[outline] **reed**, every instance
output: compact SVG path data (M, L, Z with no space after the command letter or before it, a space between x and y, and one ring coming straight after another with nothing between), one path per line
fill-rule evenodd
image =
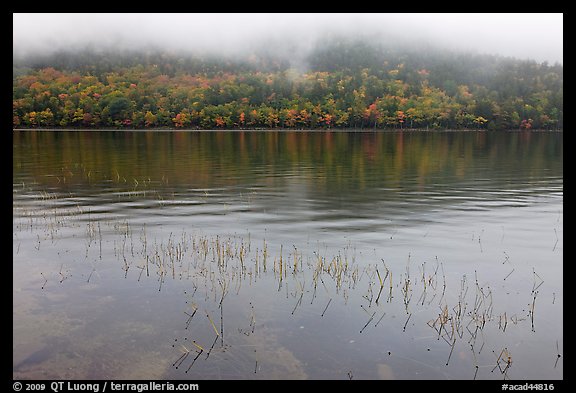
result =
M369 282L367 292L367 294L363 295L363 299L364 297L369 303L368 307L371 307L373 299L372 283L373 282Z
M552 251L555 251L556 248L559 240L557 233L556 228L554 228L554 232L556 237L556 240L554 245Z
M254 309L254 307L251 302L250 304L252 311L250 321L251 333L254 333L254 331L256 323Z
M68 274L65 274L63 273L64 263L62 263L60 269L59 274L61 278L59 282L61 283L69 277ZM70 271L68 270L65 272L67 273Z
M372 320L374 316L376 313L377 312L373 312L373 313L370 317L370 318L363 327L360 331L361 334Z
M102 257L102 235L101 231L100 222L98 222L98 227L99 245L99 258L101 261Z
M205 360L207 360L209 357L219 337L219 335L217 335L212 343L212 344L208 351L207 351Z
M388 302L391 302L393 297L392 295L393 285L392 277L392 273L390 270L389 287L389 293Z
M280 280L282 280L283 262L283 258L282 251L283 245L280 245L280 249L279 264L279 272Z
M507 376L507 372L511 366L512 364L512 357L510 353L506 347L501 350L501 351L497 358L495 367L492 369L492 373L497 367L504 376L505 379ZM495 354L494 350L493 353Z
M507 317L506 312L504 312L504 314L499 317L499 329L502 329L503 332L505 332L507 325L508 320Z
M450 360L456 343L456 339L455 336L451 344L451 348L446 364L447 367L448 365Z
M183 353L172 365L174 367L177 369L178 369L180 365L184 362L190 353L190 350L186 347L183 345L182 344L180 348Z
M403 330L405 333L406 329L408 322L410 319L412 315L412 314L411 312L408 316L408 317L403 327Z
M510 271L506 277L505 276L503 280L505 281L515 270L513 267L512 271Z
M528 306L530 306L529 315L530 313L531 325L532 331L535 332L534 321L534 315L536 298L538 294L538 290L533 293L532 303Z
M189 313L185 311L184 313L189 317L186 322L185 326L185 330L187 330L192 320L198 309L199 308L195 305L197 304L192 303L191 306L193 309L193 310L192 314L189 314Z
M540 286L544 283L544 281L536 272L534 268L533 269L533 277L534 281L533 282L532 293L536 292ZM538 285L535 284L537 284L538 282ZM539 279L539 282L538 281Z
M264 238L263 243L263 253L262 257L263 257L262 263L264 272L266 273L266 264L268 255L268 251L266 241Z
M374 326L375 327L379 326L378 325L382 320L385 317L386 313L385 311L382 316L379 319Z
M46 284L48 281L42 272L40 272L40 274L44 280L44 284L43 282L41 289L44 289Z
M220 336L220 334L217 329L216 326L208 313L206 315L211 324L211 325L215 332L217 336Z
M296 275L298 271L298 253L297 248L294 244L293 246L294 250L293 272L293 274Z
M96 268L93 268L91 272L88 277L87 282L88 283L89 283L91 278L93 274L96 270Z
M186 373L188 373L191 368L199 357L204 351L204 349L193 341L193 344L200 348L200 351L198 351L196 357L194 358L189 366L185 372Z
M557 354L556 360L554 366L554 368L556 368L559 360L561 357L561 353L560 355L558 340L556 340L556 344Z
M404 295L404 299L403 297L405 308L406 313L408 313L408 307L412 297L412 291L410 287L411 282L409 278L405 278L404 284L402 288L402 292Z
M377 296L375 302L377 305L379 302L379 300L384 286L383 281L377 268L376 269L376 273L377 273L380 285L380 288ZM388 276L388 273L387 274Z
M301 304L303 295L303 293L302 291L298 300L295 305L294 309L293 309L291 314L294 315L294 311L295 312L297 307Z
M321 315L322 318L324 316L326 311L332 300L332 298L330 298L328 302Z
M279 285L278 292L284 284L287 299L295 298L290 308L292 316L303 304L303 294L311 293L311 305L316 298L318 284L323 286L329 299L319 316L324 317L334 299L334 291L345 299L362 296L361 307L367 314L367 321L360 330L362 334L371 323L376 328L391 313L383 312L381 301L384 288L388 289L388 304L394 301L394 286L402 295L392 307L401 307L406 311L406 318L402 328L405 333L410 320L416 326L420 321L411 319L412 314L427 312L433 314L426 324L435 331L431 334L450 346L447 366L459 339L467 342L474 356L475 380L478 375L478 362L475 355L481 353L493 330L483 329L487 326L499 327L495 332L505 333L510 322L517 326L529 316L533 332L535 328L535 302L545 280L533 269L533 287L528 312L520 317L503 307L496 297L498 293L480 284L478 272L474 270L474 277L464 274L459 278L448 280L442 262L436 257L435 265L426 262L416 263L416 271L411 271L411 254L406 265L400 267L400 276L381 259L383 265L375 264L356 265L349 248L340 249L333 256L314 251L308 255L292 243L293 251L286 256L283 252L283 245L279 244L278 251L270 255L266 239L260 247L251 248L250 237L243 236L188 234L184 231L178 236L171 232L168 237L153 243L148 237L146 226L142 226L140 233L140 249L134 241L131 224L126 220L113 222L116 238L108 240L114 244L114 253L126 279L133 262L139 270L138 282L155 273L159 283L158 291L177 278L190 280L195 292L189 299L217 303L220 310L219 328L207 311L206 316L216 336L207 350L196 345L181 354L173 366L182 368L183 363L190 360L189 353L204 353L206 359L218 357L216 344L220 338L224 350L223 300L229 299L230 289L238 295L242 289L253 287L261 280L278 279ZM86 242L86 257L92 244L99 240L101 260L104 242L102 225L107 225L105 221L89 221L84 234ZM497 358L497 366L504 375L510 370L511 356L502 351ZM249 326L240 332L249 337L255 330L255 311L252 302L248 310ZM194 302L192 308L184 310L184 328L188 331L199 307ZM503 264L510 263L511 271L502 279L507 282L514 278L515 267L511 264L509 255L505 252ZM53 220L49 228L57 241L57 230L68 224ZM29 217L35 230L39 228L42 218L31 215L22 218L23 225ZM71 275L62 262L59 273L60 284ZM43 239L40 234L32 233L30 247ZM274 259L274 274L267 270L267 261ZM93 266L85 282L90 282L97 269ZM41 273L43 290L47 284L47 275ZM438 301L439 313L428 306ZM256 359L254 373L258 370L259 365L264 359ZM557 344L556 368L561 356ZM312 280L311 289L305 285L308 278ZM419 301L410 302L415 292ZM26 225L16 226L22 230L27 230ZM552 292L552 305L557 296ZM226 332L230 331L227 319ZM137 187L145 187L140 181ZM379 318L375 318L376 313L382 314ZM213 310L207 305L205 310Z
M160 271L159 273L159 277L158 279L159 283L159 287L158 291L160 292L162 288L162 286L164 282L165 271Z

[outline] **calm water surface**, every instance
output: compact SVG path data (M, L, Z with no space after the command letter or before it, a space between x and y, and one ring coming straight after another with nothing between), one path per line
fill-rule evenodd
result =
M563 142L561 133L417 132L210 132L22 131L13 134L13 377L19 379L435 379L563 379L563 352Z

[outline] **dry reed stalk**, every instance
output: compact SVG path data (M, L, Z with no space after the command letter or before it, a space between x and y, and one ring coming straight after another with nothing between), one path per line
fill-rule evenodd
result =
M534 267L533 269L533 273L534 279L532 291L534 293L544 282L544 280L536 273ZM540 281L540 282L536 287L536 276Z
M383 289L383 285L382 287L381 285L376 299L375 302L377 304L379 303L379 299L381 295Z
M408 312L408 306L412 297L410 287L410 279L406 277L402 291L404 294L404 301L406 312ZM411 294L410 295L410 296L407 295Z
M203 352L205 350L201 349L197 354L188 368L185 372L186 373L188 373L192 366L193 366L195 362ZM195 342L194 344L196 345Z
M219 337L218 335L217 335L214 340L211 346L207 352L205 360L209 357L212 350Z
M538 292L537 290L536 292L534 292L533 300L530 306L530 311L529 311L531 319L531 327L533 332L535 332L534 323L534 317L535 303Z
M213 321L208 313L206 314L208 318L208 319L210 322L217 336L220 336L220 334L217 329Z
M389 289L389 293L388 302L392 302L391 301L393 297L392 295L393 285L392 277L392 273L390 270L390 277L389 282L390 284Z
M496 366L492 369L492 373L497 367L506 379L507 375L508 374L506 374L512 363L512 358L510 353L507 348L504 348L500 353L498 357L496 362ZM501 367L501 363L505 364L504 368Z
M378 304L381 293L383 289L383 281L377 268L376 269L376 273L377 273L380 285L380 288L377 297L375 301L376 304Z
M510 270L510 272L504 279L504 281L513 273L515 269L513 268L511 272Z
M255 325L255 320L254 307L251 302L250 304L252 309L252 313L250 323L251 329L251 333L254 333Z
M369 306L367 307L371 307L371 304L373 299L372 282L370 282L369 285L367 295L363 295L362 297L369 301ZM370 295L370 297L367 296Z
M279 268L280 280L282 280L282 276L283 262L282 253L283 245L281 245L280 248L279 264Z
M46 279L42 272L40 274L45 281L44 282L41 288L42 289L46 288L45 287L45 283L46 284L48 280Z
M302 299L303 295L303 291L300 296L298 301L297 301L295 306L294 309L293 309L291 314L293 315L295 311L299 304L301 304Z
M409 320L410 320L412 313L410 313L404 325L403 330L404 331L406 330L406 326L407 326Z
M384 317L386 314L386 312L383 313L383 314L379 319L374 326L374 327L378 327L377 326Z
M557 356L555 363L554 368L556 368L558 362L561 357L560 350L559 352L559 347L558 340L556 340Z
M293 272L294 276L297 272L298 268L298 257L297 250L296 246L293 245L294 249L294 257Z
M372 320L374 316L376 313L375 311L371 316L370 318L360 331L361 334L364 330Z
M266 272L266 264L268 252L267 251L267 245L265 239L263 241L264 245L263 246L263 262L262 260L263 268L264 272Z
M330 298L325 308L324 309L322 315L321 313L321 317L323 317L326 311L332 300L332 298Z
M559 240L557 233L556 228L554 228L555 235L556 237L556 241L552 250L553 251L555 251L557 245Z
M452 340L451 348L448 359L447 358L446 366L448 366L449 362L455 346L456 342L456 338L454 336L453 342Z
M182 344L181 349L183 352L183 354L171 365L177 369L182 364L189 354L190 352L190 350L183 345Z
M185 312L184 313L190 317L187 319L185 329L187 330L191 321L195 314L197 310L197 308L195 308L192 314Z

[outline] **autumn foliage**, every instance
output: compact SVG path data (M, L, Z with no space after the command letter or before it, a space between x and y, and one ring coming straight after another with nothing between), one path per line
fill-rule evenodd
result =
M220 59L208 61L197 58L159 54L144 57L126 56L68 54L68 62L62 62L62 57L14 65L13 79L13 127L118 128L238 129L259 128L318 129L349 128L414 128L561 129L563 125L563 66L499 58L450 58L411 53L400 56L365 46L363 50L376 52L371 56L360 53L355 57L340 56L324 48L310 54L307 70L298 69L283 60L260 59L250 63ZM483 71L476 65L482 63Z

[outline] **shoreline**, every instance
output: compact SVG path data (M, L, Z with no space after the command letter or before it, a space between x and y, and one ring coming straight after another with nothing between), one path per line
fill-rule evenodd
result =
M417 128L374 128L370 129L366 128L360 129L351 128L317 129L308 129L304 128L298 129L294 128L241 128L219 129L183 128L77 128L39 127L37 128L13 128L12 132L31 131L60 131L73 132L82 131L141 132L247 132L316 132L320 133L325 132L345 132L354 133L377 132L479 132L563 132L563 129L505 129L499 130L477 129L439 129Z

